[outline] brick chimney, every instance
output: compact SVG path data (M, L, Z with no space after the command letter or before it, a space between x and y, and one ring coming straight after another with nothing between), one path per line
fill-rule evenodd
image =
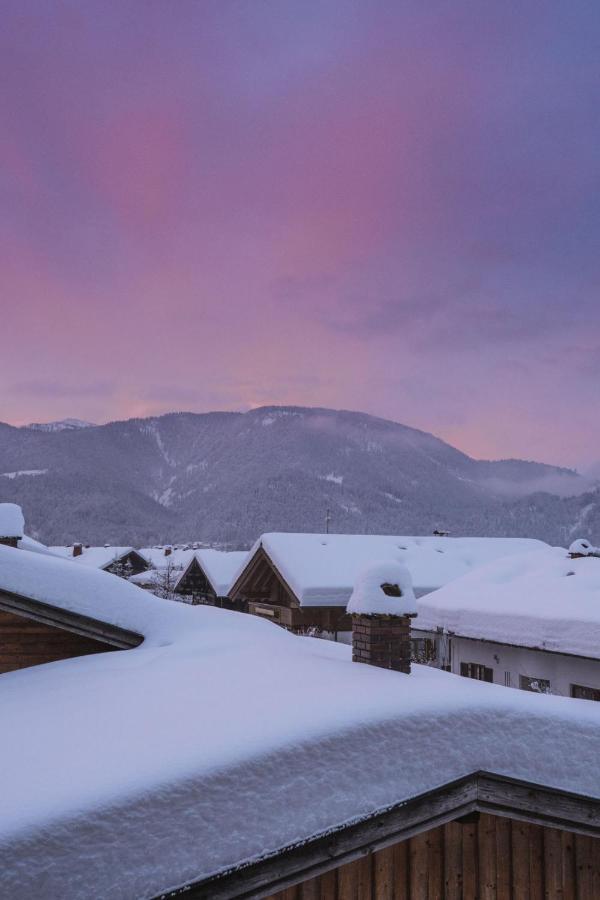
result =
M171 555L172 551L172 547L170 546L166 546L164 550L164 556L166 557Z
M353 661L410 674L411 668L410 619L416 615L416 605L410 573L402 563L394 561L372 564L358 577L347 608L352 617L352 637Z
M83 547L81 543L75 543L73 546L73 557L77 557L82 555L83 549Z

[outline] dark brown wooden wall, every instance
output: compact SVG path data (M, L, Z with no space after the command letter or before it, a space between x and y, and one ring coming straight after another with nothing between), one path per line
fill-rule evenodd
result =
M505 818L482 814L478 823L466 824L452 823L429 831L272 896L269 900L600 900L600 840Z
M67 631L7 612L0 611L0 673L6 672L43 663L96 653L116 649L112 646Z

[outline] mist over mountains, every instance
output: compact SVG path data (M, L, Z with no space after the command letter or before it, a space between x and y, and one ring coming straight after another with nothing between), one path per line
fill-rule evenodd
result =
M457 535L528 536L563 545L582 534L600 543L600 492L596 486L571 470L522 460L478 461L432 435L363 413L294 407L266 407L243 413L177 413L94 426L74 420L20 429L0 423L0 499L22 504L30 534L55 545L75 541L145 545L154 542L197 540L244 546L265 530L324 531L328 509L333 532L427 534L440 527Z

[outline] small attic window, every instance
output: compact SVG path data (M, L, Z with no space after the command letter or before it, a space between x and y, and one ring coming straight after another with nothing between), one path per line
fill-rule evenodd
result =
M574 571L570 571L566 573L566 576L571 576L575 575L575 573Z
M397 584L384 583L380 586L383 592L386 596L397 597L402 597L402 592L400 588Z

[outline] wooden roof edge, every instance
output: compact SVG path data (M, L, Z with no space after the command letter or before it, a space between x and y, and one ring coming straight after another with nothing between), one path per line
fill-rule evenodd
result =
M262 541L259 541L252 554L248 556L242 569L239 573L235 581L229 586L228 593L228 597L235 600L234 595L239 589L239 585L245 578L249 570L253 569L257 563L261 549L264 552Z
M151 568L151 564L148 558L145 557L140 551L135 548L131 547L121 554L116 556L100 567L104 571L105 571L116 563L118 563L122 560L132 555L138 558L146 567L143 571L147 571Z
M281 584L291 597L295 599L300 608L302 605L300 599L284 577L261 541L254 553L249 559L233 585L231 585L228 593L229 599L236 599L234 595L239 591L239 586L259 563L261 559L265 559L272 569L274 574Z
M31 598L0 590L0 609L4 611L19 615L90 638L100 641L120 649L130 649L140 645L144 639L143 635L115 625Z
M265 859L239 866L197 882L193 882L160 894L161 898L183 896L192 900L247 900L266 897L371 853L474 812L483 812L575 832L600 838L600 800L562 790L483 771L478 771L386 809L296 845L285 847Z

